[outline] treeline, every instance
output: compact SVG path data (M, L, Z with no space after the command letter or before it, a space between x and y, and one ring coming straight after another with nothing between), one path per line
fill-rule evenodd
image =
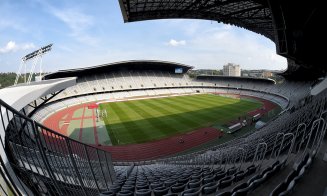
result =
M3 88L14 85L14 84L16 77L16 73L12 72L8 72L6 73L0 73L0 89ZM24 81L24 76L22 75L19 79L19 83L23 83ZM32 79L33 82L35 79L35 74L33 74Z

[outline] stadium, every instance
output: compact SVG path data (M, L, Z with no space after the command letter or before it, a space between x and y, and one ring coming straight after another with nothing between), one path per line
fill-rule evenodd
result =
M113 159L122 161L155 158L166 155L171 155L209 141L220 136L221 141L228 139L227 131L235 131L234 138L239 133L235 133L242 128L241 122L247 118L246 124L250 124L254 115L260 116L267 113L266 120L271 119L288 105L288 99L273 92L264 91L267 86L274 86L274 81L262 79L245 78L241 86L237 86L239 78L227 77L211 78L210 76L191 79L185 73L192 67L169 62L153 61L126 61L76 70L63 70L44 76L48 79L74 77L78 78L76 85L66 89L49 102L44 108L38 110L32 117L37 121L54 130L59 130L63 134L84 143L98 146L102 149L108 149L112 154ZM176 143L181 137L186 143L176 147ZM165 146L175 146L176 150L170 150ZM222 136L222 130L226 130L226 136ZM201 140L197 141L197 136L201 136ZM145 149L140 152L134 149ZM125 144L140 144L131 146ZM100 108L93 109L93 105ZM124 149L124 154L120 153Z
M313 43L326 40L323 30L317 32L314 27L321 22L322 12L318 2L309 7L301 3L293 4L289 1L150 1L120 0L121 11L125 22L171 18L209 19L236 25L263 35L276 43L277 53L288 59L288 70L281 74L284 78L283 82L277 83L273 79L202 75L191 77L187 73L193 69L192 65L156 60L128 60L81 68L61 70L45 75L41 81L11 86L0 90L1 132L1 165L0 182L2 195L89 195L146 196L177 195L186 196L211 195L322 195L326 189L326 139L327 101L324 59L322 53ZM301 11L302 17L292 17L291 6Z

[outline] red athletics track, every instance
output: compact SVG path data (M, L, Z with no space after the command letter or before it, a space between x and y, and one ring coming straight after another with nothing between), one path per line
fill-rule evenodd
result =
M218 137L223 135L224 133L215 128L210 127L198 129L192 132L171 137L159 140L141 144L134 144L115 146L111 146L93 145L104 150L111 152L113 160L118 161L136 161L147 160L166 156L178 153L186 150L200 145L210 141ZM67 135L68 124L64 124L60 129L59 125L59 121L67 114L66 121L74 120L73 115L74 111L78 109L83 107L87 107L90 103L86 103L70 107L57 112L46 119L43 123L46 126L64 135ZM275 108L277 105L266 100L254 97L248 96L242 96L255 99L260 101L264 104L265 110L258 109L254 111L249 112L250 115L259 113L263 114ZM85 118L93 118L95 121L94 111L93 113L93 117L82 117ZM98 139L99 138L95 137L96 144L98 144ZM96 125L94 128L94 132L96 135ZM180 143L181 137L184 142Z
M178 135L172 137L150 142L145 143L141 144L133 144L117 146L97 146L100 148L107 151L111 152L113 160L118 161L130 161L135 160L139 161L143 160L147 160L166 156L181 152L212 140L224 134L220 131L214 128L208 127L210 128L203 128L199 129L187 134ZM180 143L181 137L184 142Z

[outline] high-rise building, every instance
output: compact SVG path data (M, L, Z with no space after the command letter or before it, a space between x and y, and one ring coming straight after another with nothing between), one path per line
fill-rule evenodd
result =
M228 64L223 66L223 75L226 76L241 76L241 73L240 66L235 64L229 63Z

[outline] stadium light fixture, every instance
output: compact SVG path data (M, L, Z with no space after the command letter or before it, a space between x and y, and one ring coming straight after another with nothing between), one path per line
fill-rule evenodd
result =
M21 59L24 61L24 62L34 58L38 56L42 55L48 52L52 49L52 45L54 44L50 44L48 45L43 47L33 52L28 54Z
M36 65L40 60L39 68L40 66L39 74L40 80L42 76L42 56L46 53L50 51L51 51L52 47L53 44L49 44L37 50L22 57L22 59L18 72L16 72L16 77L14 85L17 85L18 82L20 77L22 74L21 72L24 67L25 74L24 72L24 82L29 84L31 82L34 71ZM33 59L34 59L34 63L33 63L28 76L28 80L27 77L26 62Z

